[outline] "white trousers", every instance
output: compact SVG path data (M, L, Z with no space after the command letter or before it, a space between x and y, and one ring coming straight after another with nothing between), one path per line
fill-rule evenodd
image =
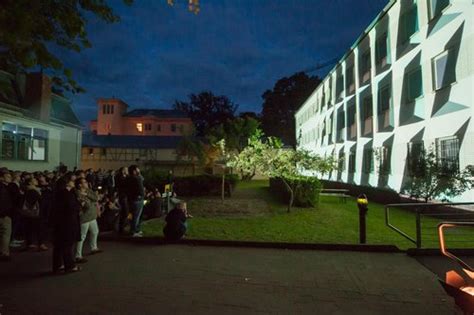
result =
M94 250L98 249L97 244L97 240L99 232L98 223L97 225L97 220L87 222L81 224L81 239L78 243L77 241L76 249L76 253L75 257L78 258L82 258L82 255L83 245L89 231L90 233L89 239L90 249Z

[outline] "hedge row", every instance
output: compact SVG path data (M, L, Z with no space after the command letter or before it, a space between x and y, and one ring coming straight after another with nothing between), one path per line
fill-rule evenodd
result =
M348 189L351 196L357 196L361 194L365 194L370 202L371 201L382 204L400 203L401 199L399 193L394 190L386 188L382 188L369 186L362 186L358 185L332 181L322 180L322 184L325 189Z
M192 197L199 196L220 195L221 191L222 177L219 175L196 175L198 176L176 177L174 179L174 191L180 196L187 196ZM157 171L148 171L143 173L145 180L145 186L150 187L157 187L162 193L165 185L168 184L168 175L169 174ZM238 176L227 174L225 180L225 189L226 195L230 195L233 191L238 181Z
M293 205L303 207L317 207L319 200L319 194L321 187L321 182L317 178L313 177L306 177L302 179L289 181L293 187L296 187L294 193L294 201ZM289 202L290 194L283 181L279 178L270 178L270 189L274 195L281 196L281 201L287 203Z

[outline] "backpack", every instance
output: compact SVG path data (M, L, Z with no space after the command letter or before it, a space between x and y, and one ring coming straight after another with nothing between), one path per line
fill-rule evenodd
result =
M21 215L28 218L35 218L39 217L40 206L38 201L33 204L32 204L25 200L19 212L20 212Z

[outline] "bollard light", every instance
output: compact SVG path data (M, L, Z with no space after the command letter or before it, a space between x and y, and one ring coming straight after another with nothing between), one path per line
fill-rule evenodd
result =
M357 197L357 204L359 211L359 226L360 244L365 244L366 242L366 217L368 210L368 199L366 195L362 194Z

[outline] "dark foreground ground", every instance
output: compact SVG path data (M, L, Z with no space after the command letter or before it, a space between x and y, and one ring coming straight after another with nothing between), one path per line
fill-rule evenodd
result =
M12 263L0 264L0 314L176 314L306 314L461 314L452 301L442 290L434 274L414 259L399 253L372 253L207 247L180 245L157 246L117 243L101 243L104 253L90 257L81 272L64 276L52 276L48 274L51 253L17 253Z

